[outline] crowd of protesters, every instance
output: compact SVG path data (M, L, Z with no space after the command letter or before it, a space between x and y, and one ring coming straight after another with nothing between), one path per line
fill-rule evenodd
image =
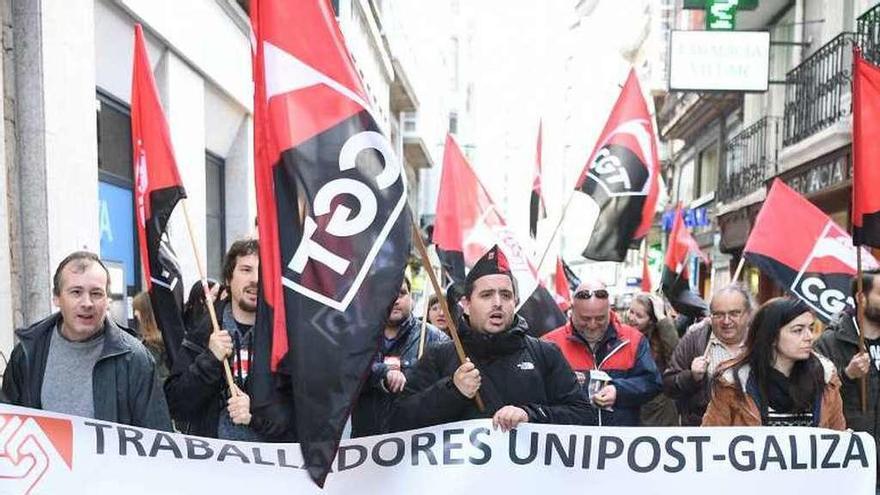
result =
M575 289L567 324L539 338L530 335L528 322L515 313L520 294L502 251L495 246L471 269L463 286L446 294L455 321L448 320L437 297L429 299L423 320L414 316L410 281L405 278L389 308L369 373L352 413L352 436L365 436L475 418L491 418L495 427L506 431L526 422L612 426L807 426L877 432L880 400L880 272L865 272L863 294L853 294L866 311L862 331L867 345L860 347L858 321L848 312L841 313L820 334L815 316L801 300L776 297L757 307L751 293L739 284L721 288L710 298L708 311L680 335L668 306L658 294L637 294L621 317L611 306L610 292L601 281L588 277ZM142 294L133 299L140 335L118 326L107 314L109 273L98 256L81 250L61 261L53 279L53 300L59 311L21 331L1 385L3 402L145 427L227 439L263 441L296 441L290 385L280 379L269 413L252 404L249 394L259 263L257 240L235 241L225 258L222 281L211 286L211 298L221 331L214 331L201 285L194 287L185 306L186 335L169 368L148 295ZM466 359L463 363L449 335L454 322ZM233 387L227 387L224 362L232 376ZM867 394L861 398L859 383L867 380Z

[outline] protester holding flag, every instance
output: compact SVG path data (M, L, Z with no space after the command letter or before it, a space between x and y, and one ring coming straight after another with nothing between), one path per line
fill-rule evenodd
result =
M809 426L842 430L846 428L840 393L840 382L833 364L826 358L812 352L813 325L816 320L808 306L800 300L789 298L773 298L758 309L750 325L744 351L739 357L723 366L713 385L713 394L703 419L702 426Z
M570 319L566 324L544 336L544 340L555 343L561 350L569 364L575 371L578 380L597 410L593 417L597 425L638 426L641 407L661 391L661 378L651 353L648 341L637 329L622 323L610 309L609 293L604 283L595 279L585 279L575 292Z
M665 370L679 341L679 337L672 319L666 316L663 302L658 296L647 293L641 293L634 296L627 312L627 322L642 333L648 340L653 358L659 371ZM675 426L679 425L678 414L675 404L667 395L661 393L642 406L640 416L640 425L645 426Z
M222 331L214 332L210 318L206 316L198 326L188 331L179 356L165 385L172 416L185 433L202 436L235 440L257 441L292 440L289 432L292 407L288 405L287 412L291 412L282 422L276 416L270 420L267 416L252 414L248 392L248 379L251 363L253 333L252 328L256 318L257 284L259 273L258 243L253 238L235 241L227 252L223 265L224 282L229 289L229 299L214 304ZM235 384L234 395L229 396L223 369L223 360L229 360Z
M695 324L680 340L663 375L664 392L676 401L682 426L699 426L710 399L712 378L721 364L740 355L754 306L751 294L742 285L734 284L722 288L712 296L710 307L711 315L708 322Z
M867 351L859 346L859 328L856 323L854 312L848 309L836 314L815 344L815 350L832 361L837 370L841 385L840 389L847 426L856 431L864 431L870 433L876 440L880 431L880 270L863 271L863 294L860 298L857 294L856 280L852 284L852 294L859 305L864 307L864 320L861 330L864 335ZM862 378L867 380L866 411L862 410L859 382Z
M386 432L394 396L403 391L407 381L407 375L419 360L423 332L425 332L423 349L450 340L445 334L430 324L421 322L412 315L411 281L405 276L397 296L390 307L379 349L372 365L370 376L360 395L352 414L352 438L380 434Z
M451 341L428 349L408 379L401 399L397 403L391 426L395 430L412 429L454 421L491 416L495 427L507 431L524 422L563 424L590 424L590 409L585 396L579 389L573 373L558 349L527 334L527 322L515 313L518 295L507 258L496 244L478 261L467 275L462 303L464 315L457 321L461 342L469 360L462 365ZM485 404L485 410L481 412L473 400L478 390Z

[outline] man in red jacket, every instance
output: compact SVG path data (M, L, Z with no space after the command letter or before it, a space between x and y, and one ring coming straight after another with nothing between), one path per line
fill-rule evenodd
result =
M591 404L598 409L597 419L599 425L638 426L640 407L659 393L662 387L661 379L650 351L649 343L638 330L620 322L610 310L609 293L605 284L598 280L587 279L580 284L574 294L570 320L564 325L545 335L543 339L557 344L591 400Z

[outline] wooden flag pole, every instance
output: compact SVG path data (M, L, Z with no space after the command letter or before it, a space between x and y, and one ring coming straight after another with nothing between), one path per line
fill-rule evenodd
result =
M431 265L426 248L421 236L421 233L415 222L414 218L411 214L412 224L412 236L422 261L423 265L427 271L434 290L438 295L438 300L444 313L447 318L449 332L461 364L467 363L467 358L460 340L456 323L452 316L445 297L440 297L441 289ZM484 413L485 407L478 390L473 398L479 411Z
M744 263L745 261L744 256L741 256L739 262L735 271L732 278L732 282L734 282L734 283L738 281L742 271L744 267Z
M862 259L862 251L861 246L856 246L857 252L857 293L856 300L857 312L858 330L859 346L860 352L866 352L864 332L865 306L861 301L864 299L863 286ZM864 376L859 379L860 389L861 408L863 414L867 413L867 378Z
M182 202L184 215L199 274L201 284L203 288L205 300L211 320L214 333L219 332L220 328L207 280L204 267L201 260L199 251L187 205L187 198L183 197ZM228 389L231 396L237 396L238 394L235 387L230 366L227 359L222 360Z
M420 360L424 352L426 337L427 324L429 309L430 309L428 303L430 298L427 298L425 302L425 308L423 313L423 317L421 327L421 332L419 342L417 358Z

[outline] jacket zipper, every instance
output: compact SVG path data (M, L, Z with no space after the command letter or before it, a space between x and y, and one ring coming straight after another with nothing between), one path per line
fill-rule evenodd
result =
M602 365L612 356L618 351L628 344L630 340L622 340L617 346L610 351L600 363L596 363L595 355L589 345L587 347L588 352L592 355L594 364L594 370L600 370ZM599 426L603 426L602 415L602 408L597 408Z

